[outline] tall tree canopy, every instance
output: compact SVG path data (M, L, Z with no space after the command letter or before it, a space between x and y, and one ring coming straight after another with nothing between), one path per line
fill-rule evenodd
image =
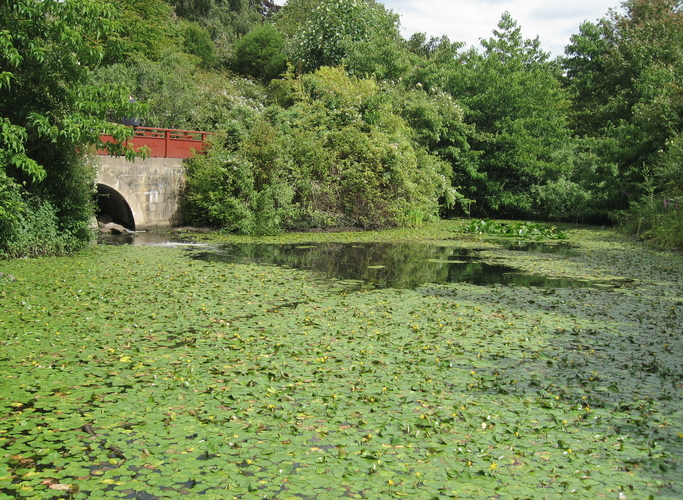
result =
M126 128L108 122L107 116L123 116L132 112L125 89L92 87L87 85L89 68L99 64L103 56L103 37L110 29L111 10L94 0L41 0L0 0L0 253L19 253L32 250L18 247L27 240L33 221L52 228L58 236L57 244L66 247L74 247L88 240L87 227L92 213L90 209L93 173L84 166L81 157L90 145L99 143L99 134L104 131L121 139L128 133ZM47 245L48 236L38 237L33 245Z
M610 208L630 208L629 217L634 224L634 232L651 235L666 244L683 245L683 143L683 6L679 0L628 0L624 5L624 12L611 11L607 17L596 23L584 23L567 48L564 62L570 89L573 95L573 125L578 134L592 143L593 152L605 166L602 170L611 173L611 181L605 184Z
M475 125L476 131L471 141L473 149L480 151L477 170L456 171L462 185L468 187L469 197L479 200L480 208L487 212L510 216L528 216L534 213L532 188L557 180L570 168L568 156L569 131L565 122L565 112L569 103L559 81L559 68L548 60L548 55L541 50L539 40L523 40L521 29L509 14L504 13L492 37L482 42L484 52L471 50L465 55L460 68L449 73L448 91L463 103L468 121Z
M182 45L182 32L172 16L172 7L166 2L162 0L100 0L94 3L101 5L114 15L110 18L109 27L106 34L105 55L104 63L109 63L141 59L158 60Z
M265 20L277 13L280 7L271 0L167 0L175 9L176 14L186 20L197 22L208 31L217 49L217 55L219 60L227 65L232 55L232 45L239 39L261 25Z
M606 159L619 167L618 188L621 192L638 194L645 170L656 165L683 131L683 33L683 14L680 0L629 0L624 4L625 13L611 11L609 16L596 23L583 23L578 34L572 37L564 63L573 96L573 120L576 131L583 135L599 139Z
M341 64L355 43L369 42L377 39L395 41L400 39L398 28L398 16L385 9L383 5L372 0L320 0L312 11L304 18L304 22L294 37L293 55L301 63L303 71L313 71L322 66L333 66ZM292 0L292 6L288 2L283 9L283 14L287 20L287 9L290 8L298 13L300 9L299 3L311 4L310 0Z

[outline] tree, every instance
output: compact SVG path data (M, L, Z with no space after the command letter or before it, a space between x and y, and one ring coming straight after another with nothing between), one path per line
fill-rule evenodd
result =
M183 42L183 33L172 16L172 8L162 0L99 0L99 4L110 5L109 11L114 13L110 20L110 27L104 38L105 48L104 62L108 64L130 60L159 60L170 53L181 50Z
M215 0L170 0L170 4L174 6L176 14L189 20L199 20L208 17L211 11L214 7L216 3Z
M202 67L207 68L213 67L217 62L217 58L215 46L207 30L203 28L196 22L185 22L181 24L184 40L184 51L200 58Z
M235 43L230 64L231 69L243 75L250 76L263 81L268 81L281 75L286 69L285 40L281 33L273 26L269 24L265 24L253 30Z
M230 11L235 12L252 11L257 12L265 18L272 16L279 11L280 7L271 0L170 0L170 2L175 8L176 14L189 20L200 21L206 20L212 16L212 10L224 7Z
M610 160L618 164L621 178L619 189L628 192L638 192L637 184L642 181L643 168L654 163L660 151L665 150L669 141L683 129L681 86L683 80L683 17L678 0L632 0L624 4L625 14L611 11L609 16L596 24L584 23L579 34L572 37L564 62L571 91L574 95L574 128L582 135L601 138L605 142L612 143Z
M448 91L464 105L467 122L474 124L476 128L471 140L472 149L479 152L478 167L459 170L457 166L455 174L468 189L465 196L477 200L477 207L487 214L505 216L531 216L537 214L533 187L559 180L571 173L569 141L570 136L566 121L566 113L569 103L559 81L559 67L548 61L548 55L540 49L540 40L524 40L518 25L506 11L502 17L492 38L482 41L483 53L472 49L464 57L460 68L450 73Z
M13 255L71 250L82 245L90 239L88 226L90 222L94 172L83 160L83 155L91 145L100 143L99 134L103 132L122 140L130 135L128 128L110 123L107 119L110 113L119 116L137 114L140 110L129 103L126 89L109 87L97 88L88 85L89 68L98 65L103 55L102 46L103 36L109 32L113 12L99 2L88 0L71 0L67 2L56 0L0 0L0 254ZM119 153L124 153L120 147L108 146Z
M293 56L301 65L304 71L313 71L322 66L333 66L342 64L348 52L355 43L377 40L396 42L400 37L398 30L398 16L388 11L380 4L372 0L321 0L317 6L309 13L294 40ZM295 9L301 2L293 2L290 8ZM283 7L283 15L287 13L289 3Z
M284 34L290 40L294 39L302 30L306 24L311 18L311 13L321 5L326 0L288 0L285 4L276 14L273 20L278 30Z
M629 0L623 4L623 12L610 11L607 17L596 23L584 23L567 48L564 62L569 88L573 95L573 127L580 136L591 141L604 162L614 166L613 170L603 169L612 176L607 180L610 209L636 207L637 219L653 220L655 207L662 211L667 204L663 202L681 192L671 181L670 173L680 154L680 137L683 132L683 13L679 0ZM682 216L681 211L675 214L670 210L661 220L676 220ZM642 215L645 206L653 207L648 214ZM653 197L660 198L656 204Z
M410 39L404 42L406 48L413 56L410 67L403 80L409 87L418 86L428 91L444 91L447 87L447 83L451 75L459 70L462 63L459 51L465 44L461 42L453 42L447 36L431 37L428 41L425 33L414 33Z
M385 37L376 36L366 40L358 41L348 45L343 61L343 65L351 75L366 78L373 78L379 81L397 82L403 79L409 72L413 63L411 56L398 39L393 36Z
M289 55L299 71L311 71L320 66L343 65L350 74L360 77L370 77L380 80L399 81L409 69L412 64L398 31L399 17L374 0L354 0L338 2L327 0L292 0L287 2L275 18L276 27L290 40Z
M232 45L239 39L254 29L258 28L264 21L277 13L280 7L270 0L170 0L170 4L174 6L176 14L186 20L196 22L208 31L215 46L218 60L223 64L229 64L232 54Z

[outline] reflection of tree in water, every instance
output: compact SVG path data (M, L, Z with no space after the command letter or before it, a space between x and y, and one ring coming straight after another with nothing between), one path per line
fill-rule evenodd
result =
M459 248L406 243L399 244L385 243L329 243L313 245L248 244L232 244L224 246L219 253L203 254L203 259L236 263L253 262L309 270L332 278L344 280L361 280L376 287L413 289L426 283L447 283L464 282L476 284L513 284L525 286L542 286L553 287L582 286L578 282L564 278L551 278L521 274L514 267L486 263L478 259L474 251Z

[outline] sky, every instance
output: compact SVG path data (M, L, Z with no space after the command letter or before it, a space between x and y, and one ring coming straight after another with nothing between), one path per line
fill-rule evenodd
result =
M481 49L479 39L488 39L497 25L504 11L508 11L522 29L522 34L525 39L539 37L542 50L550 52L553 57L564 55L564 48L569 42L570 36L579 32L579 26L585 20L593 22L607 15L610 8L620 9L621 0L427 0L378 0L383 5L401 16L402 36L408 39L414 32L425 32L429 36L437 36L447 35L451 41L464 41L467 47L474 46Z

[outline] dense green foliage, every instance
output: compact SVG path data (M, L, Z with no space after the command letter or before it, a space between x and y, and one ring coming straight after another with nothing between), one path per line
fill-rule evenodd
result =
M319 2L318 6L309 13L304 24L294 38L294 52L295 62L305 71L313 71L322 66L341 65L354 44L368 42L372 40L395 40L399 38L397 16L389 12L380 4L373 0L336 0Z
M438 216L440 197L452 205L456 196L448 181L450 165L409 140L408 125L394 110L376 83L347 76L342 69L324 68L296 80L291 79L278 83L278 99L290 103L286 108L270 107L238 144L230 136L214 144L209 152L190 161L188 169L188 192L186 211L191 222L204 222L247 233L270 233L300 227L360 226L365 228L417 224Z
M0 262L0 497L80 500L101 498L206 499L461 498L680 499L683 495L683 395L680 388L683 306L683 258L625 243L609 230L568 231L572 254L523 253L454 235L451 221L413 231L289 235L259 240L310 245L318 241L358 244L396 239L419 246L426 239L424 258L435 248L480 249L488 262L508 264L535 274L581 278L588 288L558 288L451 283L407 289L360 289L357 281L323 280L308 271L249 263L225 264L205 246L193 250L155 246L99 247L72 257ZM389 255L393 274L433 265L449 275L450 264ZM232 236L223 240L239 247L254 239Z
M187 203L191 222L251 232L350 224L373 227L419 223L432 217L468 213L480 217L519 217L553 220L618 220L627 231L666 247L683 245L683 171L683 111L681 105L683 26L679 2L672 0L631 0L596 23L584 23L572 38L566 56L551 61L538 40L526 40L510 13L504 13L492 37L465 52L460 42L417 34L404 41L399 35L399 17L375 0L289 0L282 8L267 0L88 0L33 2L0 2L2 176L0 191L4 253L22 254L6 245L18 237L20 205L30 220L31 207L52 211L58 234L72 243L56 243L53 249L77 247L88 239L84 222L90 210L87 163L81 156L110 121L136 114L144 125L221 132L214 151L192 164ZM219 182L226 164L245 171ZM68 204L60 191L80 194ZM197 180L210 172L211 183ZM78 223L64 219L77 213ZM130 94L141 106L128 104Z
M147 107L140 123L144 126L149 126L190 130L228 130L248 128L253 120L253 115L265 106L266 94L262 87L249 80L242 78L225 78L214 72L204 70L193 64L194 58L186 54L174 54L158 62L146 62L111 65L100 69L91 76L93 82L102 85L111 85L125 83L132 95Z
M201 60L202 67L213 67L217 62L217 58L215 46L208 31L195 22L186 22L183 26L184 49L188 53L198 56Z
M92 216L92 198L94 170L83 156L89 145L99 143L99 131L105 131L121 139L129 132L125 128L111 124L105 119L110 110L130 111L129 101L121 90L108 87L96 88L88 85L88 68L98 64L103 56L101 48L102 36L113 29L108 21L112 12L97 1L77 0L67 2L19 0L0 2L0 139L0 256L14 256L47 254L78 248L90 239L89 223Z
M216 54L219 62L223 65L228 65L232 57L234 43L247 34L261 26L264 19L269 17L280 8L270 0L170 0L169 3L175 7L175 12L184 19L197 22L209 32L216 48Z
M570 180L572 175L572 153L566 115L569 102L560 86L558 65L547 62L547 56L540 49L538 40L523 40L520 26L505 12L493 37L482 42L484 49L482 53L472 50L465 54L463 70L449 74L448 90L461 101L467 110L468 121L476 125L472 140L472 148L481 152L476 171L469 179L463 179L462 185L467 186L468 197L476 199L481 211L506 216L543 216L550 212L563 213L562 209L551 209L548 203L539 203L539 193L546 193L559 181ZM567 208L574 204L572 199L564 201Z
M641 0L625 3L625 14L615 12L595 25L586 23L572 40L565 58L551 62L536 40L525 40L513 19L506 12L492 38L482 42L483 51L459 52L461 45L444 38L428 40L418 34L400 46L391 35L390 18L385 16L387 29L365 39L361 36L328 47L342 47L331 62L342 62L351 74L398 82L397 92L409 96L416 89L432 97L446 91L465 113L454 137L448 137L448 126L435 133L433 119L409 120L413 139L431 137L436 140L427 148L452 164L452 183L471 203L467 205L477 215L518 216L566 220L605 220L609 216L616 217L640 236L650 238L664 246L680 246L682 241L680 165L678 80L680 76L681 16L677 1ZM305 9L321 9L314 32L324 37L324 26L338 26L334 9L321 0L288 4L275 20L295 40L293 25L302 34L306 21ZM363 33L357 12L346 15L344 29L357 23L356 33ZM302 45L294 45L289 56L296 60ZM373 2L368 2L363 18L370 18Z
M237 72L267 82L284 74L288 63L285 54L285 40L282 34L272 25L267 24L253 30L242 38L235 44L233 55L230 62L230 67Z
M681 135L683 131L683 102L680 89L683 82L683 14L679 0L630 0L624 4L624 13L614 12L597 23L585 23L569 45L564 63L568 73L569 88L573 93L573 113L574 127L578 134L592 143L604 182L603 188L610 208L631 208L619 217L629 222L627 226L642 236L653 238L668 246L683 244L683 210L683 177L681 169Z

